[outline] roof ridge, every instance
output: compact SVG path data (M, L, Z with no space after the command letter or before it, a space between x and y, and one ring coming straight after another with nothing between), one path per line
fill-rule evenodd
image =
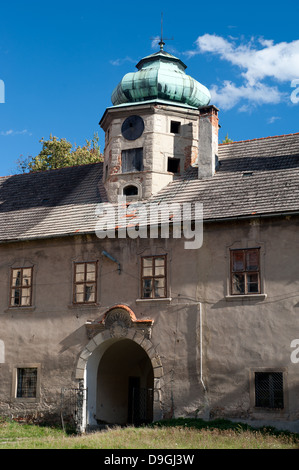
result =
M11 174L7 175L0 176L0 178L6 178L31 174L39 174L52 172L62 170L69 168L74 168L86 166L91 165L96 165L100 163L103 163L103 161L99 161L97 162L93 162L82 164L73 165L56 168L52 168L45 170L39 170L26 172L16 173Z
M299 132L295 133L285 134L280 135L270 136L257 138L244 140L229 142L218 143L220 144L218 145L229 145L237 143L253 142L253 141L269 139L273 138L286 137L290 136L299 135Z

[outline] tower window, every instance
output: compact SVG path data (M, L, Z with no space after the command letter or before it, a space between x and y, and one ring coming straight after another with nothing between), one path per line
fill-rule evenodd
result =
M138 188L134 185L127 185L123 190L123 195L128 196L133 196L138 195Z
M168 161L167 171L170 172L175 173L179 173L180 169L180 159L178 158L170 158L169 156Z
M122 153L122 171L123 173L139 171L143 171L143 148L134 148L136 149L131 149L123 150Z
M177 121L171 121L170 128L170 132L173 133L178 134L180 133L180 129L181 123Z

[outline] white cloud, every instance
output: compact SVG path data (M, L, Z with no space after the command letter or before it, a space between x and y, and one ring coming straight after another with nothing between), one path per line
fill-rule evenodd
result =
M123 58L120 58L112 60L109 61L111 65L115 66L119 66L124 64L126 62L135 63L135 60L127 56Z
M229 54L233 49L232 45L225 39L219 36L207 34L204 35L199 37L198 38L196 42L199 52L205 53L206 52L211 52L226 56L227 56L228 52Z
M277 116L273 116L269 118L267 122L270 124L274 123L275 121L281 119L281 118Z
M27 135L31 136L33 134L26 129L19 131L17 131L10 129L6 131L0 131L0 136L10 136L23 135Z
M158 44L159 44L161 38L158 36L156 36L152 38L151 43L151 48L154 49L158 48Z
M252 105L261 104L276 104L280 102L284 94L282 93L275 87L268 86L262 83L256 83L254 86L247 83L239 87L230 81L224 81L223 85L220 89L217 85L212 85L210 89L212 101L217 103L222 109L230 109L236 105L242 99L248 100Z
M289 43L285 42L274 44L273 40L266 40L261 38L257 41L262 45L262 49L257 49L252 40L245 44L236 45L234 42L230 42L223 38L215 35L205 34L197 39L196 44L200 53L213 53L219 55L221 59L229 61L231 64L236 65L245 71L241 74L252 84L267 77L271 77L281 81L290 81L295 78L299 78L299 39Z
M274 44L274 41L260 38L256 41L254 37L249 41L245 43L236 44L236 40L232 37L228 40L217 35L205 34L196 40L197 49L193 51L189 51L188 55L203 54L211 54L218 55L220 58L241 69L240 75L243 80L243 84L238 86L229 81L224 81L221 89L214 84L211 88L211 93L216 102L221 106L228 109L234 106L242 99L251 100L252 104L278 103L285 98L285 94L278 89L277 85L287 82L291 82L294 78L299 78L299 40L295 40L289 43L285 42ZM267 79L267 84L263 83Z

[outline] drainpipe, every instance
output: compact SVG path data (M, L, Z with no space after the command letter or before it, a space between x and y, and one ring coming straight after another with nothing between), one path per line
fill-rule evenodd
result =
M202 310L202 306L201 302L198 302L199 317L200 325L200 381L203 387L204 393L204 419L210 420L210 407L208 393L207 388L204 382L203 377L203 323L202 318L203 314Z
M205 384L203 380L203 373L202 360L203 356L202 333L202 306L200 302L199 303L199 308L200 326L200 380L203 386L204 391L207 392L207 390Z

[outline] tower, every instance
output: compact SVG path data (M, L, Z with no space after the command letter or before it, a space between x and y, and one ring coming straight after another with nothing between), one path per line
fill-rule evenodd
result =
M111 202L117 202L118 196L123 195L130 199L142 200L154 195L190 166L198 165L199 145L199 126L201 114L207 121L207 113L202 112L210 101L210 94L207 88L185 73L186 65L179 59L163 50L163 44L161 40L159 51L140 60L136 72L126 74L114 90L111 98L113 106L107 108L100 122L105 134L104 165L103 178L108 197Z

